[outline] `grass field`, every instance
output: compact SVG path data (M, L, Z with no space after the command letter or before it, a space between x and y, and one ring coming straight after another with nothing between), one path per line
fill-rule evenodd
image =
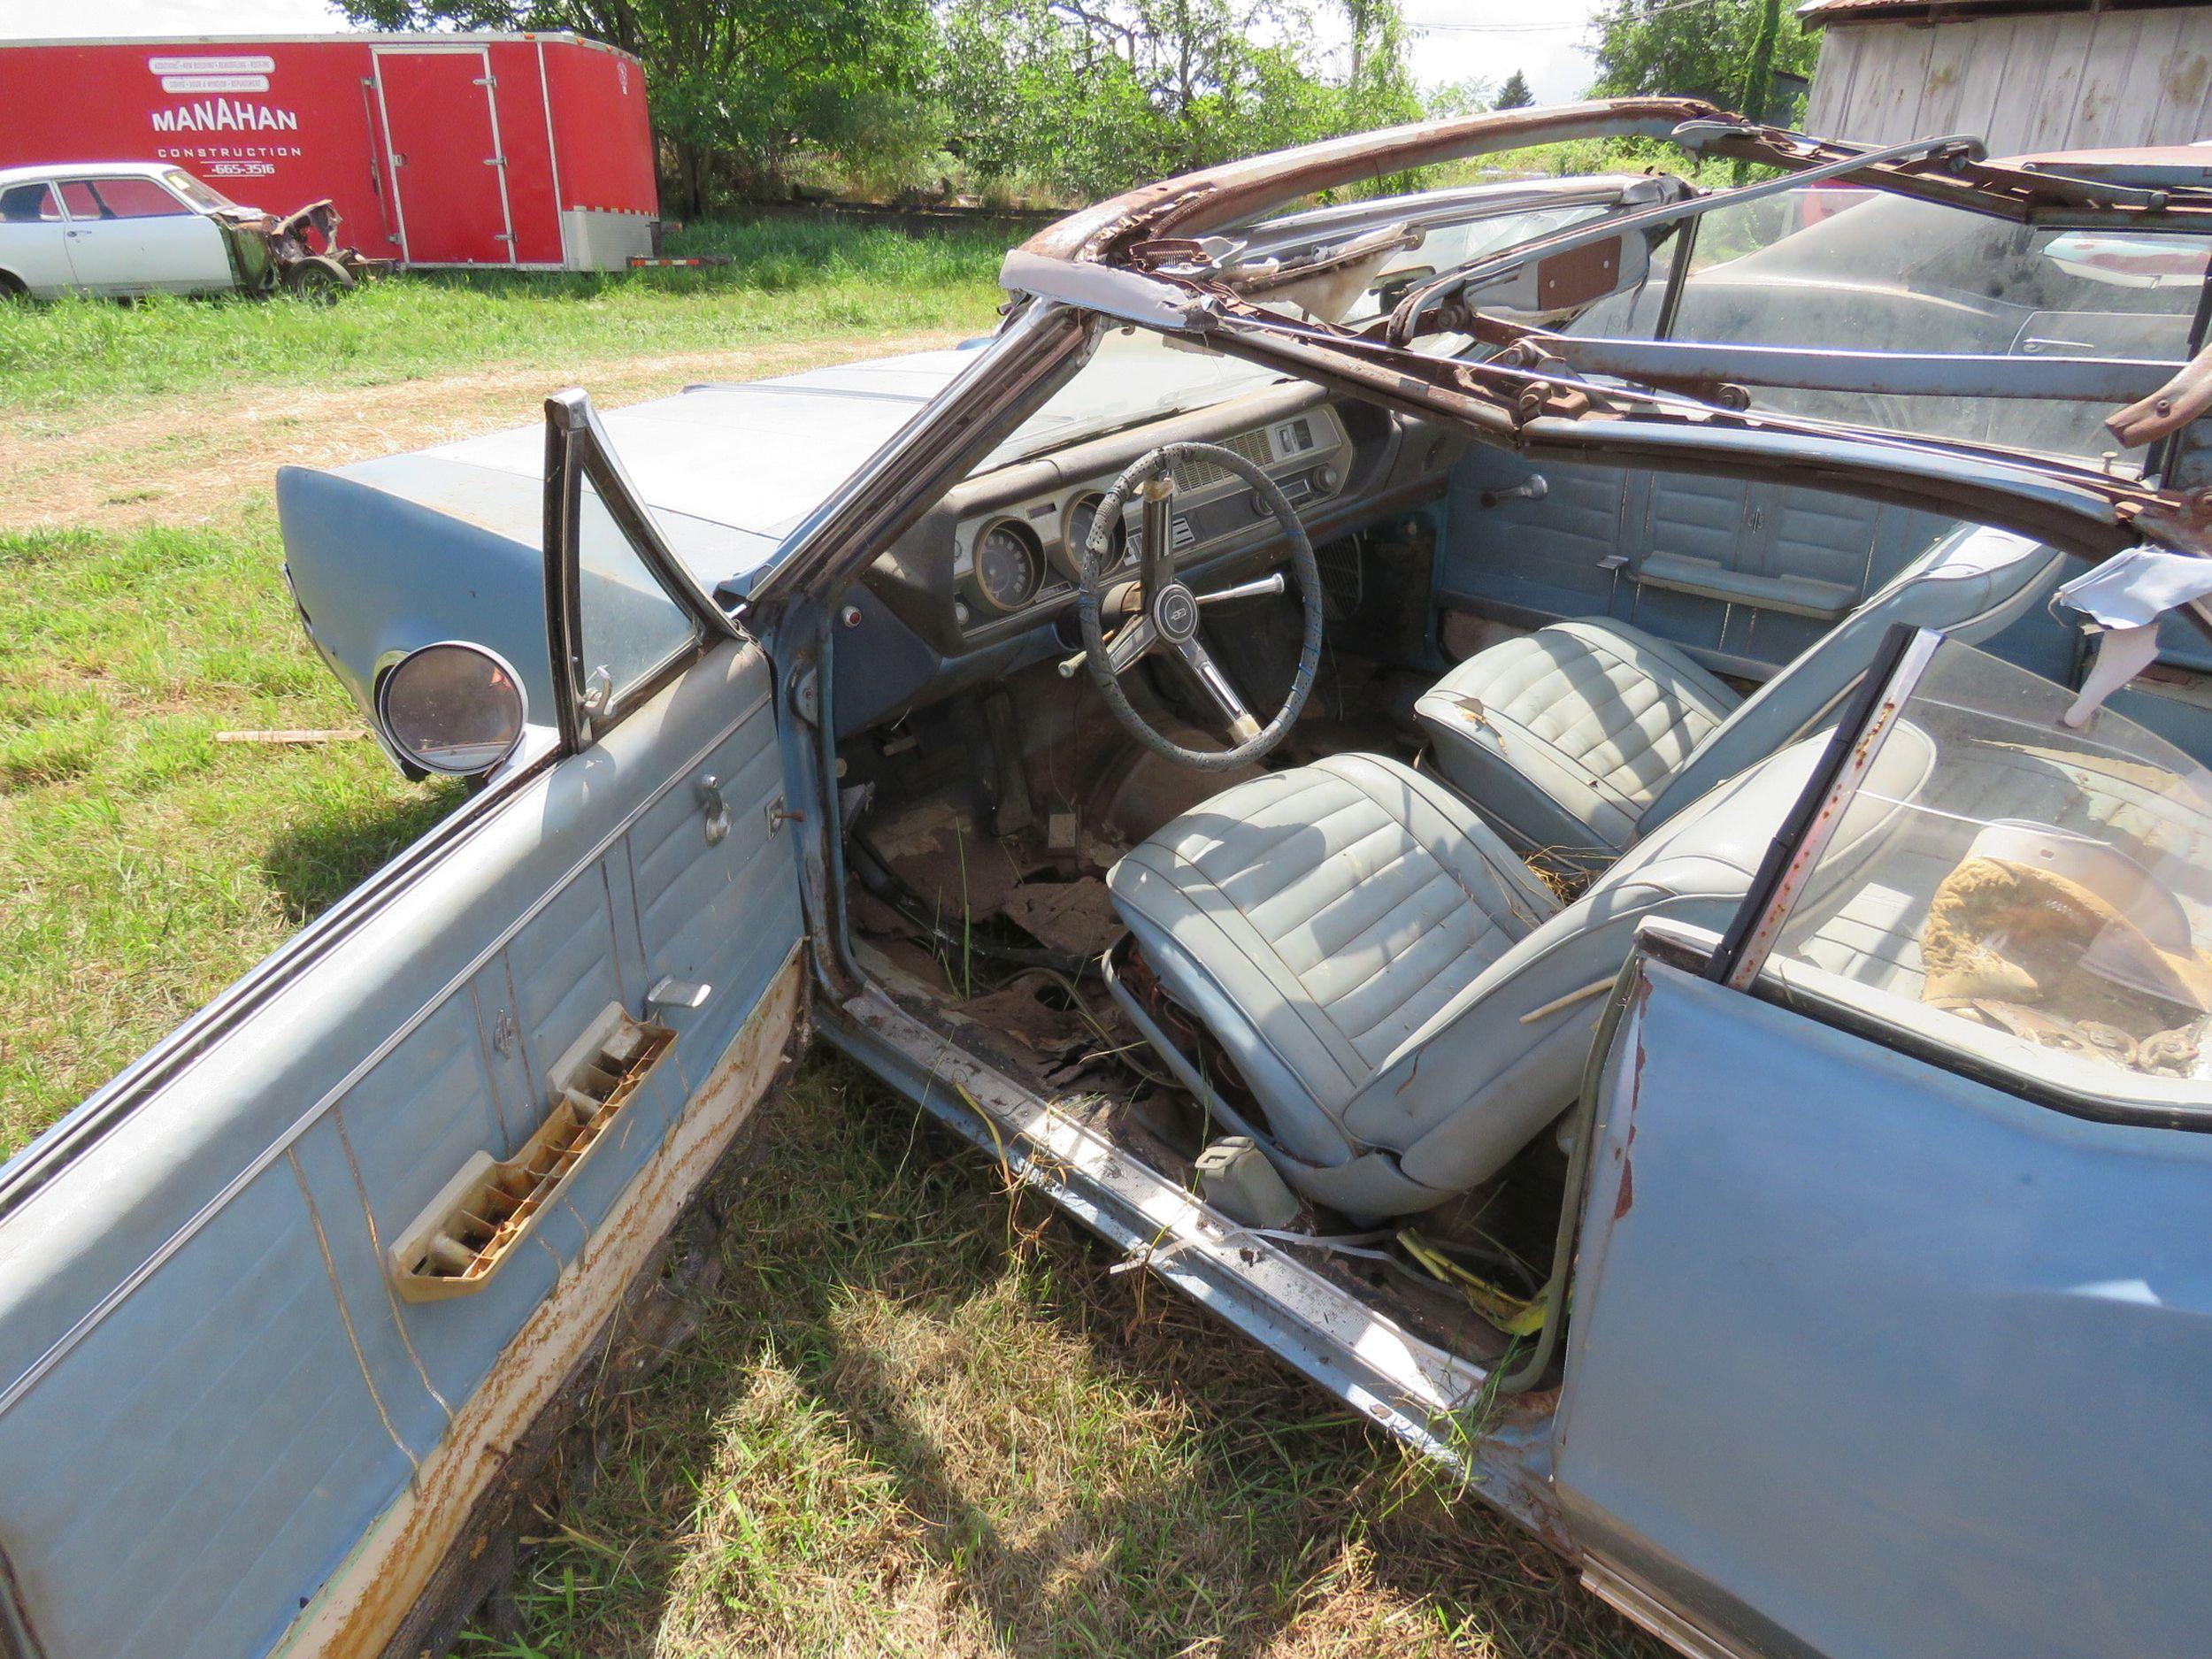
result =
M655 1379L597 1402L598 1476L548 1494L536 1550L464 1653L473 1655L1646 1655L1655 1650L1574 1586L1555 1559L1436 1486L1334 1405L998 1184L995 1174L859 1074L819 1059L773 1104L757 1151L724 1175L726 1278L701 1332ZM0 397L19 439L0 458L0 1155L15 1148L445 810L452 790L403 784L364 741L283 747L218 741L229 730L352 727L358 718L303 644L283 593L268 475L277 461L378 453L530 419L546 389L578 380L607 400L950 340L990 325L998 242L775 224L730 233L745 262L701 277L396 282L326 311L287 303L0 308Z
M496 363L547 363L619 357L650 357L856 330L882 334L986 327L1001 295L994 282L1007 237L979 227L913 236L895 229L800 219L702 224L675 236L671 253L713 250L733 257L728 267L603 274L433 274L369 285L331 309L291 302L152 300L128 307L93 301L0 309L0 408L65 423L120 401L253 386L371 387Z

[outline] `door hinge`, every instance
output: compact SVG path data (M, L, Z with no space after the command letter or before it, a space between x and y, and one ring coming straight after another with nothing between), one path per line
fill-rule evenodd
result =
M514 238L511 233L494 233L489 239L512 242Z
M507 158L503 156L495 156L484 158L484 165L501 166L507 165Z
M495 1012L492 1037L493 1048L502 1057L508 1057L513 1054L518 1038L518 1028L512 1014L503 1007Z
M813 669L810 667L796 673L792 681L790 695L791 704L795 714L809 726L819 726L819 705L818 683Z
M483 77L474 78L473 84L488 88L495 88L497 84L497 80L495 76L488 75Z

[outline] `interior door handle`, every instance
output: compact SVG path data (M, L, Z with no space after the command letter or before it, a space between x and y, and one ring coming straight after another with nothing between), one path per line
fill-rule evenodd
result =
M708 846L718 845L726 837L731 824L731 814L721 791L721 780L710 773L701 779L698 787L698 794L705 812L705 836Z
M1486 509L1494 508L1505 502L1523 499L1533 502L1544 500L1548 493L1548 480L1540 473L1531 473L1519 484L1501 489L1486 489L1479 494L1480 504Z

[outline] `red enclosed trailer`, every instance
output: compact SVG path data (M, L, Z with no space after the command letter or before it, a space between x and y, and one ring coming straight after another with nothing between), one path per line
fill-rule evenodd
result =
M0 165L110 161L173 161L237 200L280 213L327 196L345 220L342 236L365 254L411 265L613 270L652 250L658 209L653 150L641 65L630 55L570 34L398 34L323 36L27 41L0 43Z

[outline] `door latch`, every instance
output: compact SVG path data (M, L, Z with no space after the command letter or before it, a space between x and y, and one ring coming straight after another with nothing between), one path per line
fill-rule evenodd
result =
M768 832L772 836L779 832L785 822L804 822L804 812L787 810L785 798L780 795L772 799L764 809Z
M721 780L710 773L700 780L698 792L705 814L705 837L708 846L718 845L726 838L731 825L731 814L721 791Z

